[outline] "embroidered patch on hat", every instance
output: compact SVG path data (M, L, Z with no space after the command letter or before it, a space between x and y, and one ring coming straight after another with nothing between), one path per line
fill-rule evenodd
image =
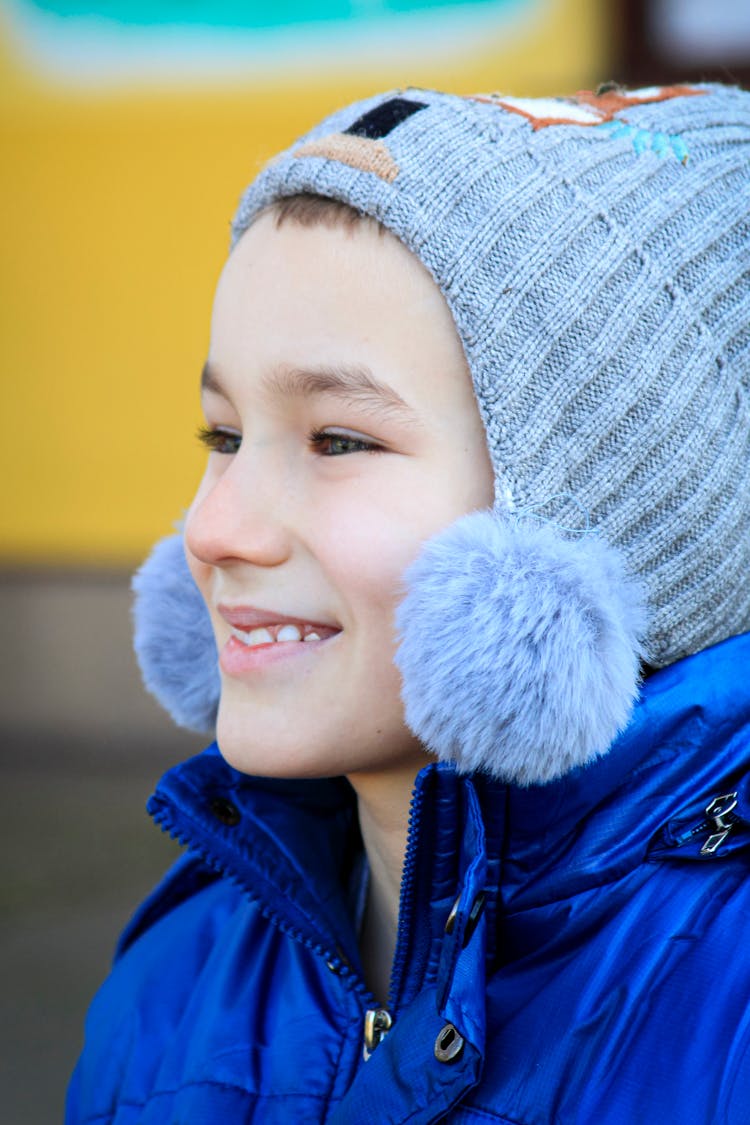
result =
M494 104L527 119L535 131L554 125L570 125L595 126L614 121L615 115L631 107L665 101L677 97L692 96L705 94L705 90L685 85L650 87L628 92L615 87L604 86L598 92L580 91L571 97L537 98L516 98L497 94L472 96L472 100Z
M306 143L294 151L294 157L318 157L334 160L364 172L371 172L390 184L398 176L399 167L382 141L368 139L364 137L348 135L344 133L336 133L320 139Z
M398 174L399 168L382 139L401 123L420 110L426 108L426 103L398 97L389 99L365 113L343 132L333 134L305 144L293 152L295 157L318 157L335 160L361 171L373 173L386 182L391 183Z
M642 129L628 124L624 121L616 118L611 121L602 123L601 129L611 137L629 139L637 155L647 151L651 151L662 157L673 154L683 165L687 164L689 154L684 140L678 135Z
M398 125L418 111L426 108L426 103L403 98L397 97L388 100L374 107L359 118L345 130L345 134L373 139L381 139L386 136Z

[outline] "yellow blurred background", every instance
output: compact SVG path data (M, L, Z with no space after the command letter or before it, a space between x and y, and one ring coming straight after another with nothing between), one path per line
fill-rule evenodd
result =
M188 63L163 77L152 68L138 74L138 44L122 52L127 65L115 77L87 65L84 45L78 73L74 50L54 52L55 25L71 40L71 24L52 23L42 51L17 15L18 3L0 8L0 139L5 172L0 189L0 234L3 250L2 315L5 409L2 467L0 564L130 566L142 558L155 538L168 532L189 502L203 461L193 436L198 420L197 382L207 343L212 291L227 251L229 221L242 189L263 162L327 112L358 96L401 85L433 86L463 92L500 89L520 94L570 92L608 77L610 30L600 0L503 0L484 6L481 35L453 55L435 32L429 39L412 20L407 40L395 15L392 34L399 50L364 51L351 37L337 52L334 31L318 65L314 52L279 48L277 69L249 65L246 79L235 61L227 76L218 51L195 78ZM469 22L479 8L465 4Z

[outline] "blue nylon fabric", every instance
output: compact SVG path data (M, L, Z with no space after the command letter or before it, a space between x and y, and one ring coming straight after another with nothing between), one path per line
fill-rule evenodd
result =
M475 862L487 865L481 854L476 854L476 844L483 846L482 827L468 816L468 805L463 795L466 787L450 766L432 766L422 771L416 781L412 804L412 846L407 849L414 862L413 878L409 889L406 863L401 897L397 951L391 982L389 1007L404 1009L417 997L424 985L436 982L443 954L446 921L460 889L465 882L467 866Z
M727 786L733 789L750 767L747 726L750 722L750 634L744 634L655 673L646 684L630 725L601 762L574 772L553 785L508 790L508 836L511 841L502 878L506 905L520 911L531 905L560 900L623 876L647 858L664 826L677 811L699 821L710 799Z
M486 956L486 919L483 912L471 934L467 928L473 905L485 891L487 884L486 844L479 803L471 782L467 779L463 782L466 824L462 840L462 856L465 866L465 873L461 881L459 907L454 926L444 937L438 974L437 1007L443 1017L460 1029L462 1035L470 1040L474 1048L483 1056L485 1043L485 1012L483 1003Z
M453 1063L442 1063L435 1058L435 1042L446 1023L437 1012L435 988L422 991L406 1010L360 1072L345 1098L330 1119L332 1125L397 1125L407 1120L412 1125L422 1125L437 1120L477 1082L481 1071L481 1054L470 1044L466 1043L461 1054Z
M359 837L354 820L352 790L344 780L295 782L252 779L227 765L215 746L193 760L189 769L172 769L147 805L157 821L166 809L170 814L170 829L224 870L246 875L254 890L267 904L283 900L286 923L313 944L324 943L332 949L345 938L352 956L356 948L351 921L340 892L344 865ZM229 801L241 814L240 824L228 826L220 822L210 808L216 796Z
M135 916L120 945L116 965L90 1008L85 1048L69 1092L67 1125L226 1121L276 1125L281 1122L507 1122L513 1125L628 1125L649 1119L676 1125L750 1125L750 636L743 635L651 676L631 724L607 757L553 784L519 791L480 776L458 777L449 766L428 766L418 778L394 978L393 1027L367 1063L362 1060L363 1012L375 1004L363 981L352 917L350 877L359 843L350 789L341 782L271 783L235 774L213 749L169 773L151 804L156 816L192 848ZM704 812L711 799L730 791L738 794L727 841L710 858L699 854L713 827ZM447 1017L467 1040L459 1061L447 1065L434 1059L434 1039ZM219 825L209 806L214 796L231 797L240 813L237 826ZM488 898L475 933L463 944L466 920L480 885ZM443 934L447 912L459 892L462 902L452 935Z

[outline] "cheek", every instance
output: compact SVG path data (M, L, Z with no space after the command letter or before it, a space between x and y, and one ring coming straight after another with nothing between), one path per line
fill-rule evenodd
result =
M359 526L355 527L349 522L344 536L335 536L325 551L318 556L323 563L328 579L343 597L351 612L357 616L368 615L376 618L376 625L388 626L390 610L399 596L402 575L412 553L411 547L395 529L376 513L359 517Z
M342 594L356 620L366 621L368 644L378 638L378 650L390 663L395 652L394 610L404 595L404 573L417 557L425 541L468 512L492 505L492 472L484 472L484 463L469 479L464 466L456 465L441 473L435 465L418 466L412 462L385 487L353 493L318 525L318 531L323 530L322 542L326 542L325 565L329 578Z
M353 493L343 502L339 496L336 507L326 511L317 506L314 532L317 545L315 551L333 586L342 593L351 610L359 615L371 614L378 619L374 626L390 635L392 628L392 612L403 593L403 575L418 554L424 541L468 509L462 504L445 504L446 497L430 484L427 489L421 488L419 480L397 482L383 494Z

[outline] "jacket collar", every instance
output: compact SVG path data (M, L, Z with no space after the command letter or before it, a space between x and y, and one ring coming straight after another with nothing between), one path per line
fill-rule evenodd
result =
M706 805L727 790L740 790L740 802L733 815L750 829L750 784L740 784L750 768L750 634L734 638L654 674L645 684L631 723L604 758L553 783L521 789L478 775L460 778L450 766L430 764L417 775L402 893L398 959L411 971L394 971L395 1002L408 1003L427 980L435 980L442 952L445 920L460 891L459 932L472 907L479 871L488 898L485 913L486 955L490 964L498 958L497 935L513 917L534 916L536 929L523 926L523 945L544 940L545 921L538 921L538 909L626 875L669 838L674 824L706 824ZM296 782L251 778L228 767L215 746L167 773L148 805L156 820L242 887L278 925L346 965L358 962L356 935L346 891L351 882L352 858L361 847L351 787L342 779ZM504 956L512 954L513 926L503 940Z
M522 910L580 893L591 886L613 880L639 865L659 840L666 826L678 819L699 825L711 800L728 790L732 791L750 768L750 635L745 633L656 672L646 681L629 725L604 758L549 785L508 790L503 893L506 908Z

